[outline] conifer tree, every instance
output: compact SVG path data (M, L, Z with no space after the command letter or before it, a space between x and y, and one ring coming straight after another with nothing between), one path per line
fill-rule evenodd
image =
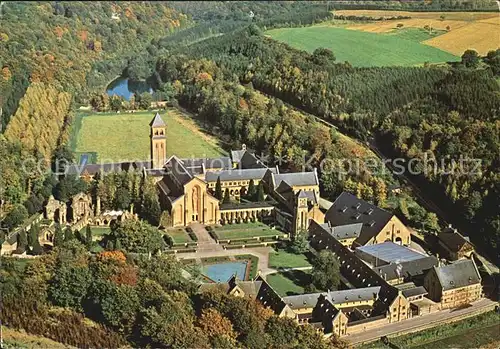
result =
M86 235L85 239L87 247L90 248L92 244L93 241L92 236L92 232L91 228L89 224L87 224L86 231Z
M257 195L256 201L261 202L265 200L265 197L263 185L262 181L260 182L259 183L257 189Z
M221 184L220 177L218 177L217 180L215 188L215 196L218 200L222 200L223 197Z
M60 225L61 224L57 224L55 228L55 231L53 243L55 247L61 246L63 244L64 240L64 234Z
M229 190L227 187L224 194L223 203L230 203L230 197Z
M255 186L253 179L251 179L249 183L248 189L246 195L246 197L250 200L255 200L256 191Z
M64 232L64 242L71 241L74 237L74 235L70 227L67 227Z
M27 246L28 246L28 240L26 232L23 228L19 233L18 237L17 238L17 249L24 252L25 251Z
M28 244L28 245L32 247L35 246L36 242L38 242L38 238L40 229L38 225L39 224L36 224L32 226L29 232L29 234L27 238Z

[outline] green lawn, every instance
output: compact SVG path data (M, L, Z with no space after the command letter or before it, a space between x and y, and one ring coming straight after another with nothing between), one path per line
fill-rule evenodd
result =
M266 280L277 293L282 297L304 293L304 287L310 284L310 271L302 271L294 270L294 271L272 274L268 275Z
M425 62L436 63L451 61L458 61L459 57L433 47L418 43L413 40L401 38L396 35L379 34L333 27L326 27L312 26L314 27L290 28L285 28L269 30L266 34L277 40L282 41L296 48L312 52L319 47L331 49L339 62L347 61L354 66L411 66L421 64Z
M230 239L243 238L262 237L269 236L282 235L283 233L276 229L272 229L268 226L260 222L250 222L252 223L229 224L219 227L215 227L214 230L219 239L223 240Z
M109 227L97 227L93 226L95 227L91 227L92 234L98 236L100 236L108 234L112 231L111 230ZM84 230L85 232L85 228L83 228Z
M192 240L189 235L188 235L184 229L169 229L168 231L167 229L167 234L171 237L174 243L185 243L192 242Z
M149 124L154 116L154 112L139 112L134 114L124 113L119 114L113 113L104 113L82 116L81 124L78 132L75 151L79 153L86 152L96 152L98 162L111 162L150 159L150 129ZM193 121L182 117L179 111L172 109L161 115L167 126L167 157L174 154L182 158L195 157L216 157L225 153L217 146L217 141L205 134L197 128Z
M269 254L269 267L276 268L291 268L306 267L310 267L311 265L304 254L295 254L287 252L283 250L278 251L274 251Z

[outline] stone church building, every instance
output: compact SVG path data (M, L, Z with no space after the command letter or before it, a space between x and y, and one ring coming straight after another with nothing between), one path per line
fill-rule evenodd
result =
M307 229L311 220L324 221L324 214L320 207L319 182L316 170L307 172L281 173L278 167L268 167L244 146L239 150L231 151L231 157L225 156L214 158L195 158L181 159L174 155L167 158L168 141L166 135L167 125L157 112L150 124L150 140L151 160L138 162L72 165L68 167L66 174L74 174L90 179L98 173L137 170L155 178L158 188L160 202L163 210L169 211L173 226L186 226L195 222L203 224L219 224L271 219L275 220L287 230L294 232ZM261 202L239 201L248 189L251 181L257 187L261 182L266 194L266 200ZM232 203L222 203L215 196L216 181L220 181L223 193L228 190Z

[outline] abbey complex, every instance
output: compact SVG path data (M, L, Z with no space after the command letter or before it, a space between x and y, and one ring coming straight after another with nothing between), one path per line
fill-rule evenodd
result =
M499 332L500 150L500 95L499 0L256 1L0 1L0 347L16 347L135 348L291 348L344 349L348 348L499 347Z
M146 176L153 176L157 182L162 209L170 211L173 226L186 226L195 222L203 224L218 224L254 221L273 217L286 229L295 232L308 229L310 219L323 222L324 214L320 207L319 183L317 171L288 173L281 173L278 167L269 168L243 145L243 149L231 151L231 157L179 159L176 155L166 158L168 143L166 135L167 126L158 112L150 123L151 161L128 163L106 164L89 164L82 167L75 165L68 169L69 173L78 173L83 177L92 177L101 172L119 171L127 169L143 170ZM245 195L251 185L256 189L261 187L268 196L267 200L251 202L240 202L240 198ZM218 181L223 194L227 191L231 202L223 203L220 198L216 198L216 188Z
M292 238L304 233L308 236L310 247L316 251L331 250L338 260L345 290L317 292L285 296L275 291L262 274L250 279L247 271L241 276L232 275L230 279L209 280L200 286L200 292L213 289L220 290L234 296L254 299L273 310L278 316L292 318L300 324L312 324L327 334L348 335L470 303L482 297L481 277L472 255L473 247L458 232L446 231L439 235L439 245L453 263L443 266L438 257L413 249L410 229L395 215L344 191L333 203L321 198L317 171L282 173L278 166L270 167L244 146L239 150L231 150L230 157L204 158L180 158L174 155L167 158L167 125L157 112L150 124L151 161L122 163L74 165L67 170L89 180L100 172L139 171L145 176L154 177L162 210L168 211L171 218L169 229L182 229L196 225L202 227L234 226L237 232L239 225L255 222L262 222L276 226ZM72 219L80 229L86 224L107 226L114 219L124 220L137 219L133 212L101 212L99 196L93 201L89 195L81 194L71 200ZM46 208L46 217L65 222L66 205L52 198ZM227 244L207 245L215 251L227 251L236 238L226 240ZM203 244L199 241L194 251L196 257L203 256ZM246 200L248 191L260 192L254 200ZM175 246L178 258L183 259L183 249ZM43 242L50 242L52 235L48 229ZM203 235L208 233L202 228Z

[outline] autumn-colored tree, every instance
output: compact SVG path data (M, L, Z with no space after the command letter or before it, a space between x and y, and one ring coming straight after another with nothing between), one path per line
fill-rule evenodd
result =
M215 309L204 309L199 319L198 318L197 326L211 339L220 336L225 337L231 341L234 342L238 334L234 330L231 321L227 318L221 315L220 312Z

